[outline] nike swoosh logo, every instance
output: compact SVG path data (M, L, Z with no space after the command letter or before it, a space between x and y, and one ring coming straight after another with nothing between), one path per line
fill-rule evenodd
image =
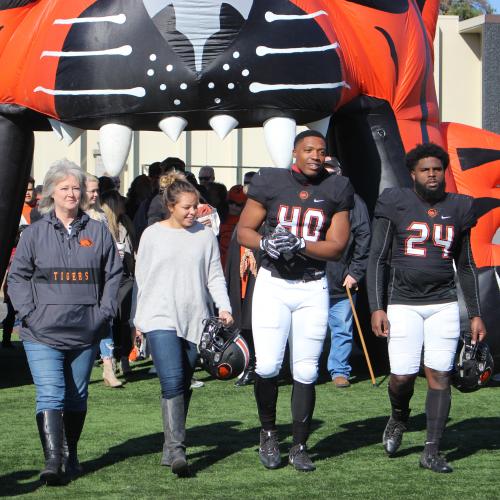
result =
M447 219L451 218L451 216L441 216L442 219Z
M323 202L326 200L320 199L318 199L314 198L314 202L317 203Z

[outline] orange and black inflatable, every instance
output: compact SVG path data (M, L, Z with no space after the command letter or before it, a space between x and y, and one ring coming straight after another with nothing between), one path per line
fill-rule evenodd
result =
M339 158L358 192L372 209L378 195L385 187L411 184L403 161L405 152L417 143L434 142L449 148L453 159L449 187L485 199L477 205L485 212L474 232L474 254L478 264L493 276L498 262L498 245L491 240L498 226L498 209L493 210L497 197L499 136L481 131L462 131L453 124L441 126L433 80L433 42L440 0L155 0L0 0L0 190L0 276L4 273L15 233L33 153L33 130L55 130L59 135L73 137L84 129L118 130L127 145L133 130L162 130L172 137L182 130L241 127L273 126L279 140L271 141L271 155L278 165L288 144L281 141L297 123L328 130L329 146Z

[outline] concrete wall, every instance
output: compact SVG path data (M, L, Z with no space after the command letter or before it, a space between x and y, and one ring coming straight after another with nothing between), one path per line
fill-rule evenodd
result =
M459 32L459 16L439 16L434 46L435 54L435 69L434 73L436 89L440 110L440 116L441 120L461 123L481 128L482 122L482 66L481 33L474 33L462 35Z
M495 133L500 134L500 15L493 17L498 18L497 22L486 23L484 27L483 40L483 75L482 79L483 85L483 101L482 106L483 118L482 127Z

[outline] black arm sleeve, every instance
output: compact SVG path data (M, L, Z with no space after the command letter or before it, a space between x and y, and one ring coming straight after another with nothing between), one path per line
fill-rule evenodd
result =
M480 316L480 303L477 270L472 254L470 239L470 231L466 231L462 236L457 251L456 264L458 277L463 294L469 318Z
M353 250L352 257L348 266L347 273L356 279L358 283L364 278L368 262L368 258L371 234L370 227L370 222L367 208L363 201L357 195L355 198L355 204L352 212L351 231L353 235Z
M385 296L386 272L389 265L390 252L393 238L393 227L391 221L385 218L375 218L373 225L372 238L368 262L367 275L367 288L370 312L373 312L377 310L384 309L385 304L384 300Z

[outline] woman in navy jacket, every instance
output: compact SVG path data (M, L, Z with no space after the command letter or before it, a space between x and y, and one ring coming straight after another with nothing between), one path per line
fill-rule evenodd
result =
M20 241L8 278L9 294L22 326L20 333L36 389L36 419L45 456L45 467L40 476L46 484L60 484L63 480L63 470L69 478L81 472L77 456L77 444L84 424L87 407L88 382L100 339L108 330L117 308L117 295L122 269L120 260L110 233L103 223L91 219L81 209L86 200L85 175L77 165L67 160L63 160L51 166L45 178L42 198L39 208L44 217L26 229Z

